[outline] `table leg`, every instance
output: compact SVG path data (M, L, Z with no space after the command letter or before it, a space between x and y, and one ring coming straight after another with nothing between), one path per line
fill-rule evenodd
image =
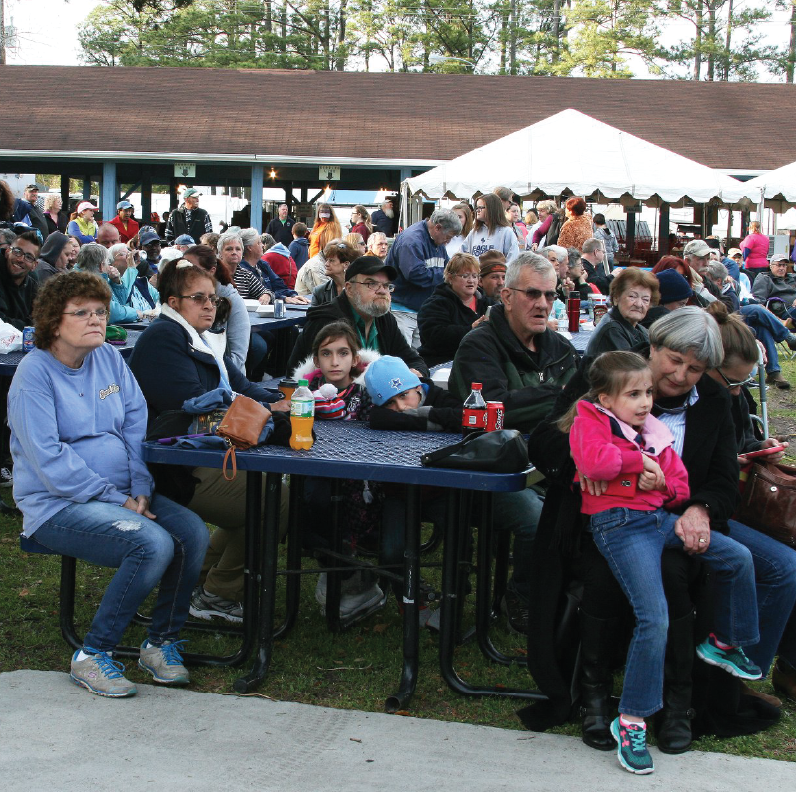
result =
M298 612L300 599L302 553L299 520L299 504L303 495L303 485L304 477L292 475L290 480L289 497L289 509L287 543L286 607L285 621L274 633L274 638L281 638L288 634L295 624Z
M341 631L340 612L341 588L342 579L339 572L328 571L327 576L327 587L325 612L327 624L330 631L335 633ZM331 479L331 510L332 534L332 547L336 554L342 553L342 529L340 523L340 507L342 499L340 492L340 479ZM327 565L332 568L339 566L341 561L333 554L327 557Z
M406 519L404 533L405 545L404 560L403 619L403 666L398 692L385 701L386 712L395 712L406 707L416 689L419 660L419 642L418 603L420 567L419 563L420 531L420 486L410 484L407 488L406 503Z
M273 647L273 621L276 593L281 487L281 473L266 473L266 499L264 519L255 526L249 525L250 517L259 517L260 507L254 513L251 509L254 499L250 490L255 489L257 502L260 503L260 473L247 472L247 530L252 526L256 540L264 534L264 542L256 541L255 546L246 548L259 551L248 557L250 573L260 591L255 592L254 602L246 606L251 613L244 612L244 624L248 627L251 623L248 619L255 620L255 643L256 655L251 671L234 682L235 691L241 693L249 692L258 686L266 676L270 664Z
M463 518L457 493L453 490L448 497L448 513L446 523L443 559L443 573L439 655L441 676L456 693L472 696L494 695L536 700L548 698L543 694L535 690L473 686L460 678L454 667L453 660L458 622L456 614L461 596L461 567L467 565L460 563L461 549L465 536L465 531L469 531L469 521ZM484 509L491 516L491 496L487 493L484 499ZM484 595L488 615L490 583ZM479 578L492 576L482 570L479 574ZM477 620L485 618L483 612L476 615ZM491 569L488 563L486 569ZM481 544L479 537L479 549Z

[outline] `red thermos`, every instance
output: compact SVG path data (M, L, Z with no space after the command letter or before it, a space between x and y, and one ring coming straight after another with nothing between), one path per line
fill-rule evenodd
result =
M568 329L570 333L574 333L579 332L580 324L580 293L577 291L571 291L567 303L567 310L569 325Z

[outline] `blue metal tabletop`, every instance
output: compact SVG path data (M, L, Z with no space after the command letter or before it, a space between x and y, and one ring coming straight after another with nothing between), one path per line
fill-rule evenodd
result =
M281 446L264 446L236 453L238 469L333 478L345 478L448 487L481 491L518 491L526 486L527 473L506 474L421 467L420 455L457 442L460 438L457 434L384 431L371 429L365 423L337 421L315 421L316 441L310 450L295 451ZM146 462L218 468L222 466L224 451L181 449L156 443L143 443L143 456Z
M5 355L0 355L0 376L13 377L17 367L24 357L26 353L20 351L9 353ZM114 345L125 359L129 357L142 331L128 329L127 343L123 346Z
M264 330L276 330L288 327L303 325L306 321L306 311L300 310L293 310L291 306L287 306L286 317L278 319L271 317L263 317L257 316L255 312L249 312L249 319L253 332L261 332Z

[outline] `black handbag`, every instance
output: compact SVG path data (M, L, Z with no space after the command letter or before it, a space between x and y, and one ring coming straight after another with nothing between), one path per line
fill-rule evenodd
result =
M526 470L529 465L526 443L521 433L514 429L508 430L505 429L469 435L460 442L421 456L421 465L425 467L435 467L482 471L497 473L517 473Z

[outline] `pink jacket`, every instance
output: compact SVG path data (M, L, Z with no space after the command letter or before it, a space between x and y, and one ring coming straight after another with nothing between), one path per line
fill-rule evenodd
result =
M747 269L762 269L768 267L767 257L769 249L769 240L768 236L758 233L748 234L740 244L740 250L748 249L749 253L744 257L744 264Z
M687 471L672 446L673 438L667 427L652 415L648 415L641 433L646 451L635 441L636 431L599 406L583 399L578 402L577 414L570 433L571 454L580 473L591 479L612 481L622 474L643 472L642 453L646 453L658 462L666 478L666 491L637 491L633 498L605 495L595 497L584 491L582 495L582 512L589 515L620 507L643 511L653 511L665 505L671 509L688 499L690 494ZM618 436L612 428L612 422L623 434Z

